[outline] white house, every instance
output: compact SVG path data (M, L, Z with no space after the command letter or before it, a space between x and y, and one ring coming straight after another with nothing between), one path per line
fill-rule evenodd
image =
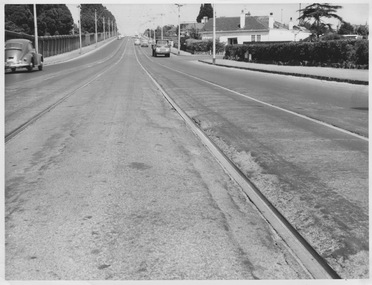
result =
M242 44L252 42L281 42L298 41L306 38L312 34L307 30L305 28L294 25L291 17L289 24L285 25L274 20L273 13L268 16L253 16L242 11L240 17L224 17L216 18L216 37L219 38L220 42L224 42L227 44ZM202 36L202 39L212 39L213 35L213 20L208 21L201 32Z

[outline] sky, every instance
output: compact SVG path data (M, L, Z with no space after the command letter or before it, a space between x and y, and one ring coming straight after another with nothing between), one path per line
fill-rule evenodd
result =
M171 24L177 26L178 22L178 9L174 2L167 0L158 1L142 0L137 0L135 3L126 1L115 2L115 0L109 2L93 0L87 3L102 3L115 17L120 34L132 35L137 32L141 33L148 28L155 28L159 26ZM259 1L254 2L246 1L225 1L216 1L215 6L217 17L223 16L228 17L239 16L242 9L250 12L252 16L261 16L268 15L272 12L276 21L282 22L287 24L291 16L295 23L299 15L298 11L300 7L300 3L289 0L283 1L272 0L270 1L261 0L259 4L255 4ZM344 7L338 10L337 14L345 19L344 20L352 24L365 24L369 21L371 13L371 8L368 4L368 0L352 1L354 2L338 0L337 2L326 1L329 3L336 4ZM184 1L180 10L180 22L195 22L199 13L201 2L189 1ZM74 18L77 23L78 8L77 10L78 1L72 1L67 4ZM301 8L305 7L312 3L301 3ZM339 21L328 21L336 26Z

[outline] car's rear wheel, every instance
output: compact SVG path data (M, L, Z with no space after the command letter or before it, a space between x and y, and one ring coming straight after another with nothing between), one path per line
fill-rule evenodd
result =
M41 71L43 68L43 64L41 64L38 66L38 70Z
M34 62L33 57L29 66L27 66L27 69L30 73L32 71L34 66Z

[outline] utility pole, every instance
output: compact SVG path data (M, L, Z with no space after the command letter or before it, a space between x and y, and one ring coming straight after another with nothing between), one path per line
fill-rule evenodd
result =
M162 12L161 17L161 38L163 41L163 15L164 15Z
M95 34L96 48L97 46L98 37L97 30L97 13L95 8Z
M35 43L35 50L37 54L38 52L38 32L37 21L36 4L33 4L34 20L34 27Z
M105 32L105 19L103 16L103 28L104 42L105 40L105 35L106 37Z
M81 25L81 5L76 6L79 8L79 18L78 22L79 26L79 34L80 50L80 54L82 54L82 40Z
M180 28L181 30L180 25L180 7L184 6L179 4L178 4L174 4L178 6L178 55L180 55Z
M216 17L215 4L213 4L213 65L215 64L216 58Z

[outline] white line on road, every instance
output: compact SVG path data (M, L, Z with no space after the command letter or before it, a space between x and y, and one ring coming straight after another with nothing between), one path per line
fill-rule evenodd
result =
M166 68L179 73L209 84L240 96L251 100L256 102L276 109L296 116L329 128L336 130L363 140L368 142L369 138L358 134L327 123L301 114L281 107L256 99L252 97L238 92L209 81L199 78L189 74L183 72L169 67L165 65L161 64L157 62L157 64L158 64ZM145 54L146 58L147 56L150 61L152 61L149 57Z

